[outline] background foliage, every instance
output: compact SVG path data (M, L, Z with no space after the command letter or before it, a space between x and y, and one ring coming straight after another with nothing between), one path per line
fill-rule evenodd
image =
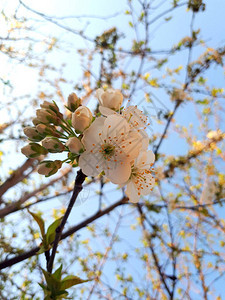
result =
M96 2L96 13L91 13L88 0L77 15L75 2L52 1L50 8L58 7L57 15L45 10L44 5L14 0L9 3L2 1L0 15L0 58L1 62L0 79L1 94L0 109L0 164L0 247L0 299L43 299L42 292L37 282L45 283L41 268L45 268L45 255L35 255L40 244L40 233L38 227L27 210L40 214L48 226L57 218L63 216L69 200L77 170L68 165L54 176L46 179L36 173L38 160L24 158L20 151L26 140L22 129L30 124L36 109L43 100L55 100L63 112L69 93L76 92L91 109L96 109L95 90L102 85L121 89L125 97L125 105L128 100L142 108L149 117L150 148L157 154L155 166L157 183L152 194L144 198L136 206L128 202L123 190L101 178L86 180L63 235L63 240L59 247L55 269L63 262L63 276L74 274L83 278L96 278L91 281L70 289L70 296L75 299L221 299L224 294L221 284L224 279L224 236L225 226L223 215L225 175L224 170L224 71L223 66L225 51L220 14L224 7L221 1L205 1L199 0L179 1L137 0L105 2L101 0ZM215 14L218 18L210 31Z

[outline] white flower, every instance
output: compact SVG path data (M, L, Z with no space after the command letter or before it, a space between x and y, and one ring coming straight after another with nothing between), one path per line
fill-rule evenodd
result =
M142 111L137 108L137 106L130 105L132 106L129 106L123 110L121 115L126 119L131 126L137 129L140 128L146 128L147 125L149 125L149 123L147 124L148 119L147 118ZM114 114L118 114L113 110L109 108L101 106L98 108L103 116L108 116Z
M80 132L83 132L86 128L90 126L93 117L91 112L90 109L84 106L79 106L72 115L72 125L75 129L76 130Z
M111 115L106 118L102 117L97 118L85 132L82 141L85 147L86 151L82 153L79 159L79 165L84 173L88 176L96 176L103 171L108 178L115 184L120 184L125 182L129 179L131 172L131 166L130 162L137 157L142 145L142 136L137 131L135 132L130 130L130 126L126 120L120 115Z
M155 180L151 173L150 169L153 163L154 163L155 157L154 153L151 151L142 151L139 155L135 160L133 165L131 175L127 183L127 187L125 192L129 198L130 202L136 203L138 202L141 195L145 195L149 194L152 189L155 182Z
M144 130L145 130L147 125L151 124L146 122L148 122L147 116L144 115L142 111L137 108L137 106L129 106L122 111L122 114L117 113L114 111L108 108L104 107L99 107L100 113L104 116L115 115L119 115L126 119L129 124L132 130L136 131L135 130L140 134L141 134L143 138L142 141L142 150L147 150L149 143L149 138L147 134Z
M137 106L129 106L123 110L122 114L123 116L133 128L137 129L141 128L146 129L146 126L149 125L147 117L142 111L137 108Z
M83 150L83 146L80 140L76 137L71 137L71 139L70 137L66 143L67 148L68 147L70 152L73 153L77 154L80 153L81 150Z
M123 101L123 96L119 90L109 89L108 89L105 91L101 88L96 91L96 94L99 101L100 106L109 108L115 110L119 110Z

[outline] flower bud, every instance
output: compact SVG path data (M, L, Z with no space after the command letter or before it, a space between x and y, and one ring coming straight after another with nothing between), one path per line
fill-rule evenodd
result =
M122 104L123 100L123 96L119 90L109 89L105 91L101 88L96 91L96 94L99 101L100 106L106 107L115 110L119 110Z
M32 141L38 142L42 140L44 138L43 135L40 134L36 129L37 128L31 127L25 127L24 130L23 129L25 135Z
M54 174L61 168L62 164L63 163L59 160L52 161L48 160L50 161L44 161L40 163L37 169L37 172L42 175L45 175L46 177L50 176Z
M74 112L81 104L81 99L77 97L77 95L75 93L71 93L68 97L67 108L72 112Z
M65 146L56 138L50 137L46 137L42 142L42 146L44 147L49 151L47 152L53 153L57 153L62 152L65 148Z
M57 105L54 101L53 103L46 101L44 101L44 103L40 105L42 109L48 110L47 111L51 114L52 114L56 115L59 119L63 119L63 115L61 114Z
M36 143L31 143L21 149L21 152L26 156L30 158L33 158L38 157L38 156L47 154L48 152L45 148L40 145Z
M80 140L76 137L71 137L71 139L70 137L66 143L66 145L69 149L69 151L75 154L79 154L84 148Z
M50 113L48 110L44 109L38 109L36 112L37 117L40 122L41 124L41 122L46 124L53 123L55 125L59 125L61 121L59 117L52 111Z
M38 124L36 127L37 130L40 134L45 135L49 135L57 137L60 137L61 136L60 133L57 132L55 126L51 125L42 124Z
M83 132L86 128L90 126L93 117L91 112L90 109L84 106L81 106L76 109L76 110L72 115L72 125L75 129L75 130L79 132Z
M32 118L32 122L34 125L35 126L39 124L40 124L40 120L38 118L34 118L33 120Z
M59 113L59 109L57 105L55 105L57 104L53 102L52 104L52 102L44 101L44 103L40 105L40 107L47 110L51 110L55 112L57 114L58 111Z

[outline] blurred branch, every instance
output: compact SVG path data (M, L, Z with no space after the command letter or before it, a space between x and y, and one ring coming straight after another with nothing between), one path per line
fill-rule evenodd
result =
M0 186L0 204L2 199L1 198L4 193L9 189L21 181L28 176L26 172L30 167L32 171L36 168L37 164L38 166L39 160L37 159L27 159L23 165L13 172L11 176Z
M123 205L127 203L128 199L127 197L123 197L122 199L113 204L107 208L98 212L92 216L88 218L79 224L72 227L62 234L60 240L62 240L70 236L79 230L85 227L89 224L100 218L105 215L110 213L112 211L117 207ZM10 259L0 262L0 270L18 263L22 261L35 255L39 251L40 247L35 247L29 251L21 254Z
M39 193L44 190L48 187L53 185L53 184L57 182L61 179L67 174L71 171L71 168L67 168L67 169L62 170L60 176L57 177L51 180L47 183L41 186L37 189L31 192L26 194L17 201L11 204L7 205L2 209L0 209L0 218L2 218L12 213L20 210L22 209L24 209L20 206L24 203L29 199L32 197L36 196Z

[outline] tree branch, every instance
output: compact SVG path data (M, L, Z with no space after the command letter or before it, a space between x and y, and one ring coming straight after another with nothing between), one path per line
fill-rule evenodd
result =
M117 207L121 205L123 205L127 203L128 199L127 197L124 197L118 201L107 208L103 210L98 212L92 216L88 218L79 224L74 226L69 229L64 233L61 235L60 240L62 240L70 236L81 229L85 227L89 224L103 216L110 213L112 211ZM1 262L0 263L0 270L14 265L22 261L35 255L39 251L40 247L35 247L29 251L21 254L10 259L7 259Z

